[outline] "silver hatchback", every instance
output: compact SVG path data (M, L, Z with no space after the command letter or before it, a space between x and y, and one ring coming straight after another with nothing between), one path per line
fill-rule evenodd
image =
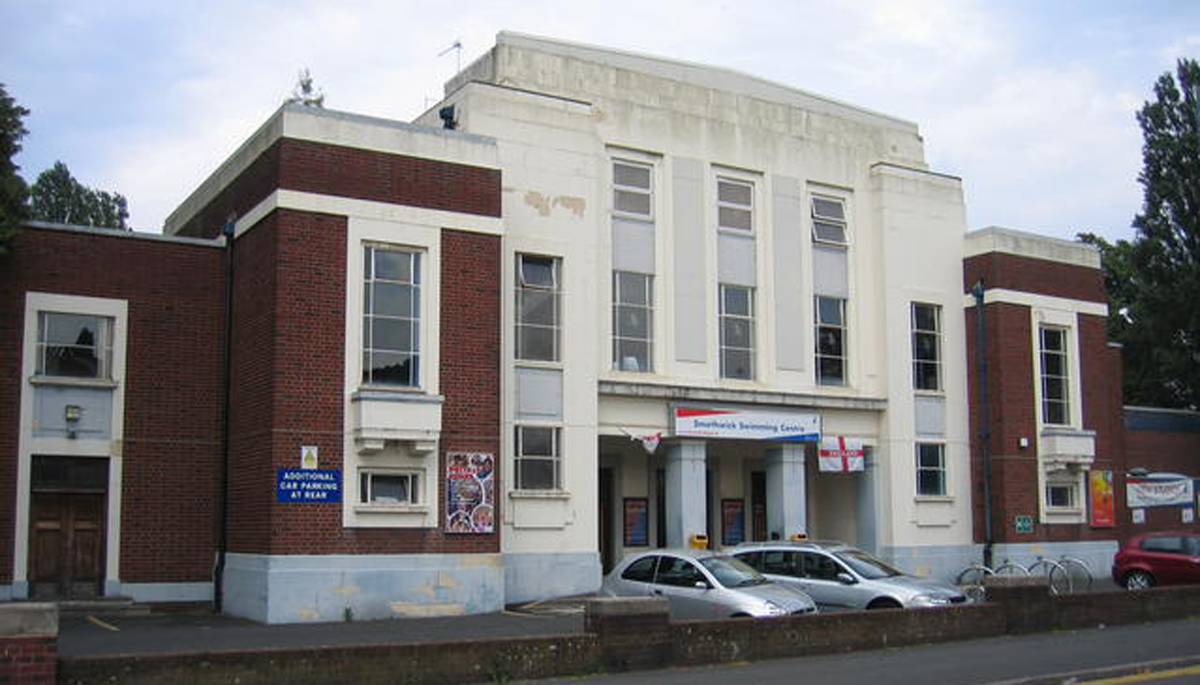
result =
M822 610L897 608L944 606L966 602L967 598L960 589L947 583L905 574L863 551L840 542L820 542L816 541L744 543L730 551L733 556L758 570L771 579L808 593Z
M600 590L602 596L618 597L641 596L662 596L668 600L670 616L677 619L710 618L741 616L763 617L811 613L817 609L810 597L801 591L772 582L745 564L731 557L705 550L681 549L658 549L629 555L605 577Z

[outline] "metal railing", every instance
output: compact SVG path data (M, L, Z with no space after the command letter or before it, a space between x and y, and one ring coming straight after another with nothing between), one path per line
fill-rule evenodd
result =
M1050 559L1039 556L1033 564L1027 567L1007 559L994 569L980 564L972 564L963 569L955 578L955 582L971 601L982 601L985 596L984 586L987 576L1046 576L1051 593L1059 595L1091 591L1094 581L1094 577L1087 563L1077 558L1064 556L1057 560Z

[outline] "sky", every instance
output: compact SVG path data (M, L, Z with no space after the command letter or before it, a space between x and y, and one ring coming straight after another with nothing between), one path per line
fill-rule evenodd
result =
M997 225L1069 239L1085 230L1113 239L1132 238L1131 220L1141 207L1141 133L1134 114L1152 95L1153 82L1183 57L1200 58L1200 2L1195 0L1085 1L869 0L713 1L700 0L447 2L290 0L134 1L0 0L0 83L30 113L18 165L28 182L61 159L81 183L124 194L135 230L160 232L165 217L278 108L306 67L326 97L326 108L410 122L440 98L444 81L493 46L497 32L508 30L730 68L918 123L931 169L963 178L969 229Z

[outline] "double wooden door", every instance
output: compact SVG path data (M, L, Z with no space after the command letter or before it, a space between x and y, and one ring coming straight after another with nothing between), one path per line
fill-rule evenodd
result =
M102 493L50 492L34 491L31 498L29 571L30 597L37 599L64 599L97 597L103 594L106 495Z

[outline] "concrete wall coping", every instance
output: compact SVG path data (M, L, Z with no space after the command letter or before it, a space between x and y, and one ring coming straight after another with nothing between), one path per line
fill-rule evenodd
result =
M18 602L0 604L0 637L39 636L50 635L57 636L59 627L59 618L57 605L50 603L37 603Z
M653 614L668 614L668 601L662 597L600 597L588 599L586 603L586 613L595 616L623 616Z

